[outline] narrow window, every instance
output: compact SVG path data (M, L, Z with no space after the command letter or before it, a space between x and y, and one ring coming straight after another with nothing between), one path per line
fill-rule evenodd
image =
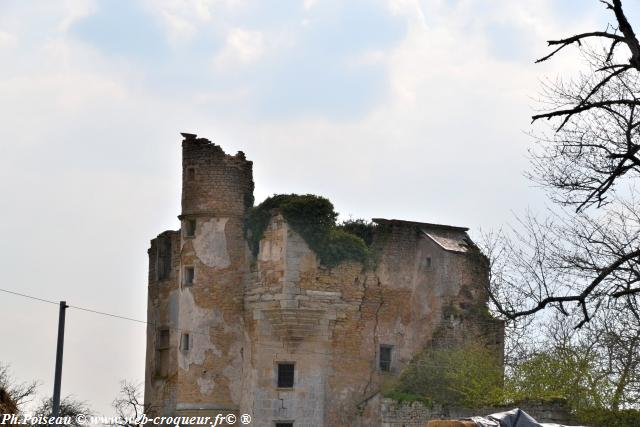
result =
M195 236L196 228L196 221L195 219L185 220L185 237L193 237Z
M160 377L164 377L168 376L169 352L168 348L163 350L157 350L156 370L156 374Z
M426 257L425 261L425 265L427 269L430 269L432 264L431 259L431 257Z
M275 427L293 427L294 425L294 423L292 422L276 422L275 425Z
M389 345L380 345L379 363L379 367L381 371L385 371L387 372L391 370L392 355L392 351L393 347Z
M170 333L169 329L157 329L156 352L156 372L157 376L166 377L168 374L169 357L170 337Z
M190 350L190 334L188 333L183 333L181 336L181 341L180 346L181 350L186 351Z
M169 277L171 268L171 261L172 254L171 239L167 236L163 236L158 238L156 245L156 275L158 281L167 279Z
M192 286L194 282L194 276L195 274L194 267L185 267L184 269L183 284L185 286Z
M190 167L188 168L187 169L187 181L195 181L195 172L196 172L194 167Z
M278 363L278 374L277 383L278 388L293 388L294 384L294 363Z
M157 343L158 349L165 349L169 347L170 345L170 330L168 329L162 329L158 330L158 339Z

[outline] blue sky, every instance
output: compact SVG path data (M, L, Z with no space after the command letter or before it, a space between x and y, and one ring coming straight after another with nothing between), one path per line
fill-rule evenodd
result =
M181 130L211 138L229 152L244 151L253 162L257 201L277 192L319 193L332 199L342 217L384 217L466 225L474 230L497 228L511 220L513 212L544 209L545 197L523 177L532 128L528 122L541 79L576 69L577 57L571 51L550 63L535 66L532 61L546 52L545 39L605 27L610 17L597 0L353 0L300 0L274 1L224 0L63 0L55 2L0 0L0 192L3 287L47 298L143 319L146 315L146 252L149 240L163 230L178 228ZM107 414L121 379L143 380L144 326L71 310L68 321L63 392L89 401L99 413ZM53 372L56 308L1 294L3 318L0 333L3 343L0 361L10 363L17 378L41 380L41 393L49 393ZM625 2L633 22L640 14L637 2Z
M346 119L364 114L384 96L387 89L383 64L350 64L352 59L369 50L390 48L401 42L407 30L402 17L390 17L385 3L373 1L345 2L337 1L315 4L312 10L306 10L303 1L282 2L277 9L267 2L261 2L244 9L237 14L222 9L221 16L217 15L215 5L210 16L200 17L205 23L191 30L186 39L173 40L165 34L165 28L150 3L104 0L95 3L94 13L72 24L69 29L73 37L91 46L110 59L133 65L143 73L143 84L147 90L172 96L183 96L199 93L204 87L208 91L224 93L235 88L250 91L251 98L250 112L258 118L283 118L308 114L327 115L334 119ZM227 111L224 105L208 105L212 114ZM251 67L240 66L244 63L254 62ZM264 50L269 50L269 56L262 57ZM235 61L235 72L228 71ZM219 55L219 67L213 63Z

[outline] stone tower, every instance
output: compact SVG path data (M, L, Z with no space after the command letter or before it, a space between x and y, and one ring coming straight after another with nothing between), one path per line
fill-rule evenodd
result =
M218 146L205 139L192 134L182 133L182 206L180 230L164 232L151 242L149 253L149 290L148 319L154 326L148 327L146 378L145 382L146 402L159 413L202 415L227 411L236 407L240 397L240 382L234 379L241 377L243 330L243 293L245 278L249 268L249 254L243 234L243 220L247 208L253 205L252 163L240 152L234 156L228 155Z

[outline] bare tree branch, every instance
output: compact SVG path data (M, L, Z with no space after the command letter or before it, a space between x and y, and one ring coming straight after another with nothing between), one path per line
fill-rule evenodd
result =
M535 61L537 63L543 62L549 59L562 49L574 43L580 44L583 39L592 37L609 38L614 40L614 42L625 42L625 38L618 35L606 32L597 31L595 32L584 33L573 36L567 38L556 40L548 40L547 42L549 46L560 45L560 46L549 54Z
M615 190L616 185L624 175L630 172L640 173L640 159L638 155L639 135L637 119L631 120L640 101L640 45L634 31L623 10L621 0L601 1L612 12L616 23L603 31L584 32L570 37L547 41L549 46L558 46L554 51L535 62L547 61L568 45L577 45L590 68L575 80L559 80L547 86L544 101L547 107L542 111L532 116L532 123L542 119L558 121L553 135L540 137L540 146L557 149L555 154L551 152L532 152L538 167L546 164L546 170L537 169L543 173L536 178L549 189L558 191L558 199L567 204L575 204L578 211L593 205L601 206L606 202L607 194ZM620 47L626 47L631 56L623 60L619 51ZM606 46L598 47L597 41L606 42ZM609 163L614 159L620 160L615 164Z

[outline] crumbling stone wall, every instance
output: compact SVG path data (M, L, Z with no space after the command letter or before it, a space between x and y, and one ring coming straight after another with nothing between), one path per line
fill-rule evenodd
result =
M157 413L170 413L175 407L177 396L177 356L178 338L176 334L170 334L168 354L165 364L166 375L160 373L160 367L159 330L172 327L177 327L180 259L179 255L180 241L180 233L176 231L166 231L150 242L152 247L148 250L149 258L149 276L147 318L149 325L147 329L147 352L145 370L145 403Z
M447 319L453 306L457 314L464 314L485 303L486 264L469 239L464 228L394 220L380 220L371 249L377 254L372 265L346 261L331 269L321 264L302 237L275 211L259 245L258 255L252 255L243 234L243 220L253 200L252 166L241 153L231 157L214 144L190 134L183 134L183 182L181 230L165 232L152 241L149 253L149 297L145 402L167 414L214 414L222 411L251 414L253 426L273 426L276 421L294 421L296 426L381 426L379 391L385 382L393 378L423 347L434 344L434 333ZM294 363L295 387L283 389L277 386L278 363ZM170 327L169 358L160 362L159 331ZM379 370L380 345L392 346L390 371ZM488 332L501 350L500 330ZM193 284L186 284L187 269L193 269ZM162 363L168 373L158 376L158 365ZM184 334L189 334L189 347L184 349Z

